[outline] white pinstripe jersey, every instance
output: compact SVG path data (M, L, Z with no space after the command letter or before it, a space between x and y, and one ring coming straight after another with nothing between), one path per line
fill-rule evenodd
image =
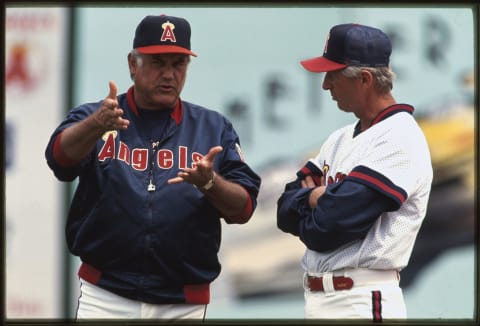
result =
M357 178L379 189L387 195L401 204L399 209L381 214L364 239L354 241L332 251L322 253L307 249L302 260L302 267L308 272L322 273L347 268L394 269L401 270L407 265L420 227L425 216L433 175L430 154L424 134L411 114L413 108L406 105L395 105L383 112L370 128L353 137L356 124L352 124L338 130L331 135L322 146L318 155L310 161L323 170L330 182L340 182L341 176ZM356 172L361 165L376 172L376 177ZM386 178L378 179L378 174Z

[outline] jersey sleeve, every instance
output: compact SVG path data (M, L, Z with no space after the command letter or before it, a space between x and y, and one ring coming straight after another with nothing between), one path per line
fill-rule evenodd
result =
M427 163L429 159L429 151L425 144L423 134L416 128L409 126L407 122L404 122L406 131L401 128L393 128L385 130L385 134L371 140L368 150L365 151L365 155L353 169L347 174L346 178L351 181L365 185L379 192L397 204L392 209L397 209L405 202L409 195L415 191L420 179L427 177L431 172Z
M369 168L365 166L357 166L347 175L346 180L357 183L362 184L378 192L384 196L390 199L392 204L388 209L388 211L392 211L398 209L403 203L407 199L407 194L405 190L399 186L395 184L389 179L376 171Z

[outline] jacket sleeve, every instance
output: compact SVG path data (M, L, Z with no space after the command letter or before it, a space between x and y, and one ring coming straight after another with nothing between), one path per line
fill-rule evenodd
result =
M225 127L222 134L222 142L221 144L224 149L221 156L219 172L224 178L241 186L245 189L248 194L249 198L244 210L241 215L227 219L226 220L227 223L237 223L242 224L247 222L253 214L257 205L257 199L261 183L261 177L245 162L240 145L240 140L238 135L234 129L232 124L224 117L224 123Z
M92 113L96 106L92 104L87 104L71 110L67 117L56 129L52 134L47 144L45 151L45 156L47 164L59 181L65 181L69 182L74 180L80 174L82 170L89 162L90 157L82 161L71 161L65 156L61 148L60 143L62 132L69 127L85 118Z
M277 203L277 227L284 232L290 233L298 237L300 233L300 224L303 218L309 214L311 210L308 205L308 198L312 190L307 188L301 188L299 179L286 185L285 190L278 200Z
M343 181L335 185L327 186L325 193L320 197L316 208L310 208L308 201L311 189L306 188L286 190L279 199L278 204L277 221L278 227L282 230L299 236L300 240L310 249L320 252L329 251L337 248L352 241L364 238L372 226L383 212L390 211L395 204L392 199L365 185L351 181Z
M317 186L321 186L321 179L323 176L322 170L314 164L312 160L309 160L301 169L296 172L296 179L285 186L284 192L278 200L277 203L277 227L283 231L298 236L299 234L299 226L302 218L310 213L311 209L308 204L308 199L312 189L302 188L301 181L305 179L306 176L311 176Z

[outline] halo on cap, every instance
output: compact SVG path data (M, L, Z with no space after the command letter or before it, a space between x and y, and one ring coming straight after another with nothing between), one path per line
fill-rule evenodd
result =
M139 53L148 54L177 53L191 55L196 57L198 55L190 50L190 40L191 32L190 25L186 19L179 17L163 15L156 16L152 15L148 15L142 19L136 29L133 44L133 48L137 50Z

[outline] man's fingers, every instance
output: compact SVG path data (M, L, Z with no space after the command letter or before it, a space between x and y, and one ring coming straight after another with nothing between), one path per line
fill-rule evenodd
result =
M128 127L130 122L129 121L129 120L118 117L117 119L116 126L119 130L120 129L126 130Z
M213 162L216 155L224 150L222 146L216 146L211 148L205 157L206 160Z
M175 177L173 178L172 178L168 180L167 181L168 184L174 184L184 182L184 179L181 177Z
M113 100L117 100L117 87L114 81L110 80L112 81L109 81L109 89L110 87L108 98L109 98Z
M307 188L308 187L305 181L306 180L301 180L301 184L302 188Z
M205 174L206 170L211 171L211 165L207 163L207 161L213 163L215 156L223 150L223 146L216 146L212 147L202 160L202 162L197 162L197 167L193 168L185 168L179 172L178 171L178 176L167 180L167 184L174 184L183 182L196 183L201 183L203 178L205 180ZM199 166L202 165L202 167Z
M312 177L310 176L306 176L305 178L305 182L306 186L312 188L316 186L316 185Z

